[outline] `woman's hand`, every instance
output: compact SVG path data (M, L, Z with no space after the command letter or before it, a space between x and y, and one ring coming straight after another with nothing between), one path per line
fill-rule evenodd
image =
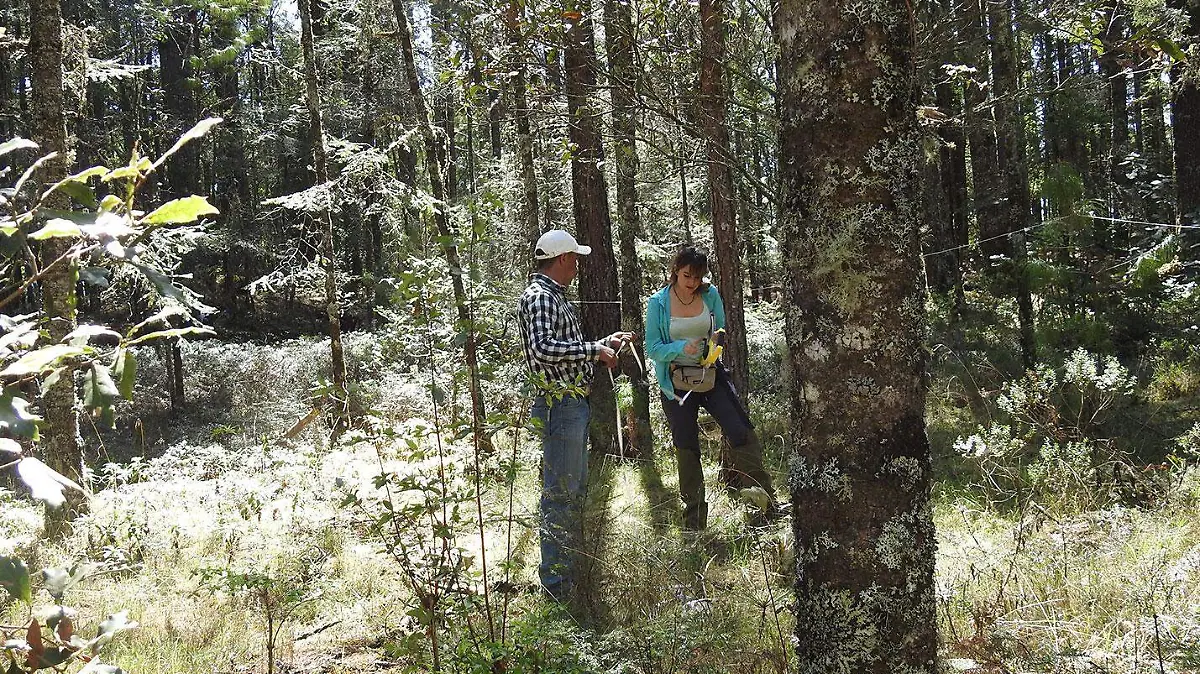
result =
M700 349L703 338L698 337L692 339L687 342L683 350L683 353L689 356L698 356L700 352Z

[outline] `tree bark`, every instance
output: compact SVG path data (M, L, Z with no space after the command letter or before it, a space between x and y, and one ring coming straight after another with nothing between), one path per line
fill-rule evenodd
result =
M744 399L749 393L749 378L743 302L743 276L737 227L732 170L729 162L733 161L726 122L727 99L724 74L725 48L724 0L700 0L701 33L699 75L699 128L705 142L709 196L715 248L715 268L726 312L726 335L723 359L736 388Z
M1200 225L1200 87L1194 75L1186 75L1187 64L1177 63L1172 68L1171 78L1175 94L1170 104L1174 145L1174 156L1178 217L1181 224ZM1169 5L1187 11L1188 21L1187 35L1192 39L1200 39L1200 9L1185 0L1173 0ZM1185 230L1184 239L1194 247L1200 240L1197 230Z
M795 670L804 674L936 672L937 642L933 580L936 545L930 507L931 456L924 420L926 353L922 343L924 317L919 254L920 192L916 183L921 147L915 116L914 28L910 5L900 0L878 3L866 14L835 0L780 0L774 25L779 48L781 220L784 228L786 270L785 313L791 372L791 484L797 552Z
M964 0L962 31L963 38L964 64L976 69L972 79L966 83L964 94L964 120L971 157L972 195L981 251L989 267L993 256L1007 254L1007 232L1000 203L1001 191L997 178L997 146L995 125L987 94L991 79L991 61L988 50L987 18L980 4L987 0Z
M1024 123L1020 102L1022 98L1019 83L1011 8L1006 1L989 3L988 18L991 30L993 85L995 96L994 112L996 120L998 169L1003 181L1002 206L1009 236L1008 249L1012 256L1010 270L1017 301L1019 339L1023 365L1030 370L1036 365L1036 350L1031 292L1028 269L1025 230L1031 223L1031 204L1026 157Z
M29 0L32 136L43 153L57 153L56 157L45 163L39 177L47 184L53 184L67 175L70 163L63 106L62 37L62 14L59 0ZM45 417L43 455L48 466L87 488L78 423L78 408L74 372L70 371L43 391L42 400ZM42 298L49 343L58 343L76 327L76 294L77 266L73 260L48 270L42 280ZM46 531L51 538L58 538L66 534L66 523L86 510L86 499L73 490L67 490L68 502L56 511L47 510ZM68 253L72 246L70 238L53 238L43 241L41 267L45 271L51 262ZM62 192L54 192L42 203L46 209L67 210L71 204Z
M525 233L527 246L519 259L530 259L541 230L538 217L539 201L533 138L531 130L526 65L527 55L522 31L525 19L525 3L521 0L510 0L506 8L506 27L510 58L508 85L511 102L511 112L516 125L516 153L519 158L522 196L518 221Z
M331 203L325 203L320 216L322 222L321 247L325 277L325 299L327 324L331 342L331 363L335 416L333 435L335 441L348 424L350 412L345 363L341 332L336 255ZM309 116L316 185L326 185L329 181L328 167L322 119L319 79L313 37L313 19L312 0L298 0L298 7L301 19L301 38L306 84L306 99Z
M636 91L637 73L634 56L635 42L629 3L622 0L604 0L606 46L611 74L612 126L619 245L621 253L621 309L623 328L641 337L645 331L642 303L642 271L636 248L637 237L643 234L637 206L638 197L636 183L639 167L639 159L636 142L637 100ZM626 357L621 363L633 387L633 408L630 421L630 446L637 450L639 457L651 457L654 447L653 434L650 422L650 383L643 366Z
M1121 217L1129 200L1125 196L1131 186L1126 171L1121 165L1130 153L1128 90L1127 72L1124 63L1129 57L1123 46L1127 31L1126 7L1120 0L1113 0L1106 10L1108 22L1101 39L1105 49L1100 59L1101 72L1107 82L1109 119L1110 125L1108 163L1108 210L1116 217ZM1119 251L1127 248L1130 234L1128 224L1113 222L1104 224L1103 229L1106 235L1101 242Z
M603 167L605 159L601 133L601 115L594 97L597 93L596 58L591 0L582 0L575 5L580 17L570 21L565 34L564 69L568 116L568 135L573 149L571 167L574 223L582 242L592 247L592 254L580 258L579 292L582 302L582 328L590 338L598 338L619 330L621 323L616 263L612 243L612 230L608 201L608 190ZM593 450L608 452L617 449L613 426L615 401L608 374L598 364L590 398L592 410L591 445ZM570 11L563 16L574 16Z
M191 62L194 50L197 10L191 9L183 16L176 16L171 18L158 45L160 72L160 81L163 91L163 99L169 122L170 139L168 145L198 122L197 108L194 92L187 81L195 74ZM199 192L199 144L189 143L179 150L165 166L167 193L173 198L179 198Z
M448 213L448 190L442 176L439 145L432 126L430 116L416 67L412 44L412 34L404 0L392 0L401 52L403 73L407 83L417 123L423 142L432 195L440 202L434 210L433 217L440 245L449 268L459 331L466 336L462 346L468 373L468 386L472 409L472 430L481 448L490 450L492 446L483 425L486 409L481 387L477 349L478 338L463 278L465 272L459 253L456 236L451 228Z

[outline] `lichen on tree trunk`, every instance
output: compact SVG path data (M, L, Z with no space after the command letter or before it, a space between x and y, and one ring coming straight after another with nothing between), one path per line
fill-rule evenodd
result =
M795 644L799 671L817 674L931 672L937 671L933 576L936 543L929 506L931 458L924 422L926 348L922 344L924 308L918 240L921 194L917 181L921 148L915 115L912 6L900 0L875 0L864 7L827 0L783 0L777 8L775 27L779 48L781 211L785 242L787 338L793 377L790 472L797 551Z
M63 107L62 38L62 14L59 0L31 0L29 4L30 20L30 39L29 50L32 74L32 136L44 153L57 153L56 157L44 163L39 178L47 184L53 184L67 175L69 164L66 128ZM47 465L85 487L82 444L79 434L77 398L74 373L69 371L43 392L42 403L45 415L43 456ZM69 253L73 243L67 239L51 238L41 245L41 268L46 270L41 285L48 343L58 343L76 327L76 302L75 287L78 273L75 261L51 266L52 262ZM47 534L53 538L64 535L66 522L85 510L86 502L82 494L68 489L66 506L56 511L48 511L46 521ZM42 205L45 209L64 210L70 206L64 194L56 192L47 196Z

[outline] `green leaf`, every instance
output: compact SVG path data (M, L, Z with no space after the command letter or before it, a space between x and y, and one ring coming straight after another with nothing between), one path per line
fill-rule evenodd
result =
M68 220L60 218L52 218L40 229L28 235L28 238L39 241L55 237L81 237L83 233L79 226Z
M85 347L58 344L44 347L29 352L0 372L0 377L21 377L42 372L53 368L66 359L82 355L91 350Z
M139 224L148 225L181 224L193 222L206 215L216 215L220 212L209 203L205 197L199 196L190 196L165 203L141 220Z
M129 165L113 169L103 176L103 182L111 182L117 180L140 178L144 174L150 171L153 167L148 158L133 159Z
M94 191L90 186L77 182L64 182L54 188L56 190L66 194L80 204L88 208L94 208L98 202Z
M155 169L163 164L165 160L183 147L186 143L200 138L207 134L212 128L221 123L224 119L217 117L203 119L190 130L180 137L176 143L154 163L151 169Z
M103 212L98 215L93 223L81 225L82 233L92 239L116 238L140 233L140 230L131 227L128 218L111 212Z
M86 184L91 177L102 176L110 170L105 166L94 166L65 178L49 188L42 195L42 199L57 190L61 190L73 197L90 208L94 208L96 204L96 199L93 191Z
M156 339L177 338L195 335L207 335L211 336L216 334L213 330L203 327L185 327L165 330L148 333L126 343L126 346L132 346Z
M47 591L56 601L61 602L63 596L69 584L71 577L67 570L56 568L45 568L40 571L43 579L43 586Z
M1164 37L1160 37L1155 40L1155 44L1165 53L1169 55L1174 61L1188 61L1187 56L1173 41Z
M119 341L121 338L121 334L105 326L85 324L77 327L62 339L74 346L84 346L92 339L96 337L103 336L112 337Z
M27 604L31 603L31 586L30 575L27 567L23 561L14 557L0 556L0 584L13 599L24 601Z
M79 280L85 283L102 288L107 288L111 283L109 278L111 273L108 269L101 267L86 267L79 270Z
M113 416L112 407L113 400L122 394L113 380L110 367L94 361L84 378L83 387L83 401L85 408L95 412L99 412L103 421L111 425Z
M17 389L13 387L5 390L0 397L0 431L5 431L10 435L26 437L36 441L39 436L38 426L42 419L28 411L29 404L27 400L17 395Z
M105 636L110 637L120 632L133 629L139 625L136 622L128 620L128 614L125 610L117 613L109 615L99 626L98 631L98 636Z
M0 144L0 156L2 156L21 149L35 149L39 147L34 141L18 137Z
M133 263L133 266L140 270L155 287L158 291L160 295L174 299L182 303L186 303L187 299L179 287L178 288L170 277L155 269L146 265L142 264Z
M55 471L36 458L24 457L17 465L17 472L21 479L31 490L31 496L46 503L49 508L55 509L65 504L64 488L72 488L82 493L83 489L77 484L68 478Z
M134 354L123 348L118 350L114 361L113 372L116 378L120 394L127 400L132 400L137 368L137 363Z
M113 212L124 204L124 201L115 195L109 194L102 199L99 206L99 210L102 212Z

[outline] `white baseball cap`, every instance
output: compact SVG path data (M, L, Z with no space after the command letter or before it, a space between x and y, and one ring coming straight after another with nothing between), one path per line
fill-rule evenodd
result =
M582 255L589 255L592 250L590 246L580 245L570 233L564 230L556 229L545 232L538 240L535 249L535 259L540 260L553 258L568 253L576 253Z

